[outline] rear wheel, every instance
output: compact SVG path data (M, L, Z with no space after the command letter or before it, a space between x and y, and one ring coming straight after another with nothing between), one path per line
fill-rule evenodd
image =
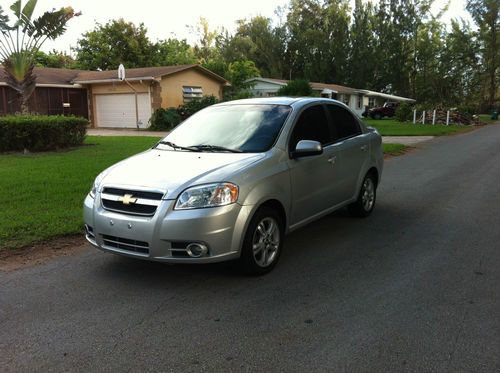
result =
M273 209L263 205L254 215L247 229L244 241L240 260L244 270L247 274L260 275L270 272L274 268L278 261L280 256L283 243L284 233L284 225L283 218Z
M376 181L375 177L372 173L368 173L365 177L362 183L361 188L357 200L353 203L348 206L348 209L351 215L358 217L365 217L369 215L373 210L375 206L376 198Z
M380 113L376 113L371 117L374 119L378 120L382 119L382 115Z

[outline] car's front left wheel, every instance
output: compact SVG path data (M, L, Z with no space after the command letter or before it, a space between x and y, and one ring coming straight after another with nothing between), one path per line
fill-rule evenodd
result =
M247 274L260 275L270 272L276 265L279 259L283 245L284 233L284 223L283 219L279 213L266 205L257 210L249 225L245 236L240 260L244 270Z

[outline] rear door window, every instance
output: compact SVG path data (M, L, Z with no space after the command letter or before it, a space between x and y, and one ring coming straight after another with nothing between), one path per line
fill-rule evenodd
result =
M361 129L356 119L349 111L342 107L337 105L327 105L327 109L331 118L334 130L336 132L335 136L337 139L341 139L356 136L361 134Z

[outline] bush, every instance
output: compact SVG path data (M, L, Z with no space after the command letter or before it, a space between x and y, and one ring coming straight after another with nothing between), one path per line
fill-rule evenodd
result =
M280 88L277 93L278 96L312 96L313 94L312 88L307 80L299 79L289 81L286 85Z
M150 119L151 126L148 128L151 130L164 131L173 129L176 126L182 121L181 116L175 108L170 108L166 109L162 108L158 108L153 114Z
M87 119L79 117L69 116L22 115L10 115L0 117L0 152L11 151L21 151L25 150L34 151L40 151L55 150L83 144L88 123Z
M405 102L401 102L396 109L395 113L395 117L397 121L402 122L404 122L412 120L413 112L413 108L409 103Z
M204 108L212 105L218 103L218 99L215 96L211 95L209 96L205 96L199 99L194 99L178 107L178 111L183 120L192 115L198 111Z

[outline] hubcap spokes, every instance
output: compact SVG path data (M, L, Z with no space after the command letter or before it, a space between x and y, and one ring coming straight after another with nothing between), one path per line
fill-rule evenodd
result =
M364 210L366 211L370 211L373 206L375 198L375 190L373 182L370 178L366 178L363 184L362 202Z
M262 267L266 267L273 263L277 255L280 242L280 234L278 224L273 218L267 217L260 221L254 233L252 244L254 258L257 264Z

